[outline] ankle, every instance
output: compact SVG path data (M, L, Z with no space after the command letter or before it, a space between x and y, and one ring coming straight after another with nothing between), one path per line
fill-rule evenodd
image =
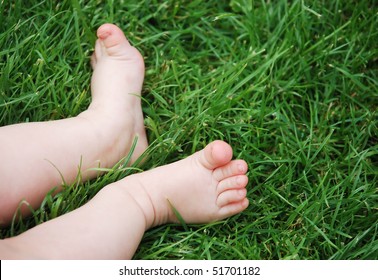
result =
M153 227L158 225L156 220L157 216L157 210L154 203L154 199L151 195L146 186L141 179L139 174L135 174L125 178L123 180L116 182L119 184L119 188L123 191L124 195L130 198L134 206L138 208L143 215L142 215L144 219L145 223L145 231Z
M130 131L130 127L132 127L130 120L119 120L118 117L99 108L95 108L91 107L77 116L76 118L84 123L83 129L89 130L93 135L92 139L95 139L97 147L97 155L102 167L110 168L125 156L126 156L133 142L134 136Z

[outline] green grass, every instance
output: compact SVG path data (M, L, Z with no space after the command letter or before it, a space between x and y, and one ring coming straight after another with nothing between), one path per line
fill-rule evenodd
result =
M227 220L209 225L194 225L185 230L181 225L168 225L152 229L146 233L136 254L135 259L378 259L378 30L378 11L375 1L332 0L328 1L266 1L258 0L206 1L123 1L62 1L57 4L52 1L1 1L0 9L0 126L21 122L54 120L76 115L90 103L90 72L89 57L93 49L95 29L103 22L113 22L119 25L144 56L147 68L143 94L143 105L150 146L150 160L141 167L145 170L183 158L216 139L228 141L234 148L234 156L243 158L250 164L248 194L251 203L246 211ZM16 235L38 224L77 208L97 193L106 184L137 171L126 168L114 168L104 176L89 183L67 186L63 192L55 197L48 195L40 209L36 209L33 216L23 221L15 221L11 227L1 230L1 237Z

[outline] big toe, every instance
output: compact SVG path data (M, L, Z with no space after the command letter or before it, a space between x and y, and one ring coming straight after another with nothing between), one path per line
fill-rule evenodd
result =
M232 157L232 149L230 145L223 141L217 140L207 145L200 153L200 157L199 159L201 164L206 168L212 170L225 165L231 161Z
M97 36L101 41L106 50L107 54L112 56L123 55L126 49L130 47L130 45L123 32L120 28L113 24L107 23L100 26L97 31Z

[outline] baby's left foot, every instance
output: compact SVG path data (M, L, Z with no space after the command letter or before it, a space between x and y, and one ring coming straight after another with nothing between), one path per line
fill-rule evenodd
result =
M249 178L245 175L248 169L246 162L242 160L232 160L232 149L226 142L216 141L209 144L202 150L180 161L141 173L129 176L115 184L116 188L124 189L129 197L137 203L146 220L146 229L169 222L179 222L173 207L178 211L186 223L207 223L227 218L240 212L247 208L249 202L246 196L246 186Z

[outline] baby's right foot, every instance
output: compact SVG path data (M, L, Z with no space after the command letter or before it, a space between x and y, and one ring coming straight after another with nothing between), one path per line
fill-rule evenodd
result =
M99 160L102 167L111 167L129 152L135 137L139 140L132 156L131 161L133 162L144 152L148 145L147 141L141 104L141 93L144 76L144 63L143 58L137 49L131 46L121 29L112 24L104 24L98 29L97 33L98 39L95 46L95 51L92 57L92 66L94 70L92 77L91 86L92 101L87 111L78 116L89 121L97 128L97 140L100 151L103 153ZM104 142L104 147L100 146Z
M173 210L172 206L178 211L186 223L207 223L227 218L240 212L247 208L249 202L246 196L246 187L248 180L246 173L248 168L245 160L232 160L232 149L226 142L216 141L209 144L202 150L183 160L145 172L127 177L123 181L120 181L121 185L139 206L146 219L146 229L170 222L179 222Z

